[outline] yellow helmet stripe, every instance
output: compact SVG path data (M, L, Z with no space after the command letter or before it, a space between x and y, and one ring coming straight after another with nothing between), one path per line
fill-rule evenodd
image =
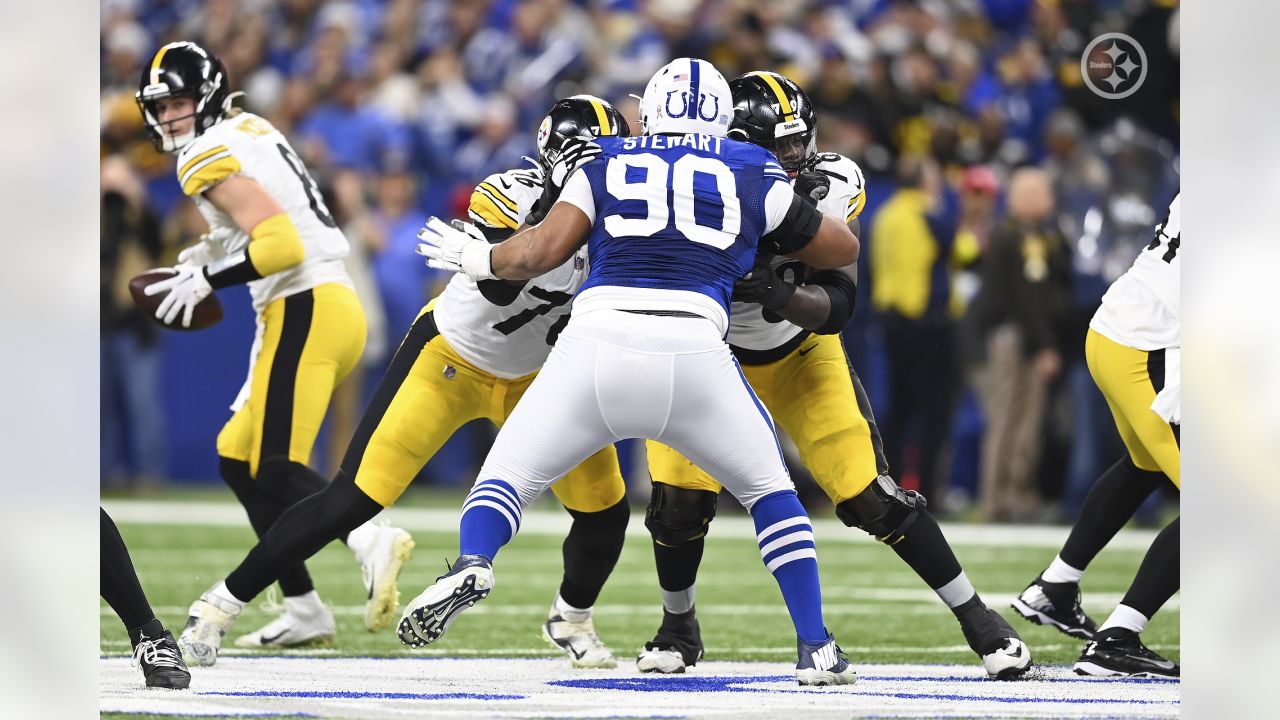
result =
M784 115L784 120L789 121L795 118L796 113L790 101L782 87L772 73L760 71L757 71L749 74L757 76L764 80L767 85L772 89L778 99Z
M613 136L615 133L609 121L608 115L602 102L591 97L590 101L596 113L601 136Z
M180 43L175 42L165 45L159 49L154 57L150 66L150 73L151 83L154 84L159 82L160 67L163 60L168 51Z

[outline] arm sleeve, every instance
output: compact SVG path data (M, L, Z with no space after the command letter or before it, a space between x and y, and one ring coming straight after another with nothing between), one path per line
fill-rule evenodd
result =
M580 209L587 217L590 222L594 224L596 217L596 210L594 196L590 182L585 171L579 170L572 175L565 185L559 197L558 202L566 202Z
M206 266L205 273L211 285L216 288L249 282L298 265L304 259L305 251L301 238L296 228L286 213L280 213L262 221L250 231L251 241L246 249Z
M789 189L790 195L790 203L781 222L777 224L776 228L762 237L760 241L760 247L779 256L793 253L805 247L817 233L820 228L823 216L818 209Z
M810 276L804 285L821 287L830 298L830 311L826 320L813 331L819 334L835 334L840 333L851 317L856 304L856 283L842 270L823 270Z

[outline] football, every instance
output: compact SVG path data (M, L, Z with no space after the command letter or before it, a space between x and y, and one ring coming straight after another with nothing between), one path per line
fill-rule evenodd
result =
M164 293L149 296L145 294L145 287L171 277L176 273L169 270L153 270L133 277L129 282L130 293L136 305L145 311L148 317L157 323L172 330L191 331L207 328L218 323L223 318L223 310L220 302L215 294L211 294L195 306L189 328L181 325L181 313L170 325L155 317L155 313L165 295Z

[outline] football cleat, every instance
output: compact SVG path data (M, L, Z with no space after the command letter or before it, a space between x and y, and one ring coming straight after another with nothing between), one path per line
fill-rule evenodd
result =
M167 630L157 638L141 637L133 652L133 663L141 667L145 678L146 687L154 687L174 689L186 689L190 686L191 675L182 657L178 646L171 633Z
M478 555L464 555L459 557L446 574L442 576L407 605L398 627L397 634L403 644L413 647L422 647L438 640L446 631L458 614L487 597L494 587L495 581L490 560Z
M691 609L686 613L675 614L664 610L663 622L653 640L647 643L637 658L637 667L642 672L654 672L666 674L684 673L688 667L694 666L704 655L704 649L700 636L700 628L695 615L695 610Z
M543 637L552 645L563 650L568 654L572 668L614 668L618 665L611 651L598 637L590 617L581 622L571 622L563 618L553 607L547 621L542 626Z
M1038 576L1024 591L1012 601L1011 606L1017 613L1030 622L1053 627L1070 636L1081 639L1093 639L1097 625L1081 608L1081 593L1078 583L1051 583Z
M979 656L989 679L998 680L1011 680L1023 676L1032 666L1031 651L1018 634L1000 614L988 607L976 596L955 609L965 638L972 650Z
M208 590L190 608L186 625L178 641L178 645L188 666L212 666L216 661L223 637L231 627L241 610L241 605L219 596Z
M364 582L367 592L367 600L364 616L365 627L371 632L378 632L389 626L399 608L398 577L405 563L410 559L415 543L407 531L395 527L376 526L378 536L360 558Z
M1178 664L1155 653L1142 643L1138 634L1128 629L1112 627L1097 632L1092 641L1087 644L1073 668L1075 674L1098 677L1180 677L1180 668Z
M798 683L802 686L818 686L852 684L858 680L856 673L835 641L834 635L829 633L827 637L822 643L810 644L798 639L798 659L796 673Z
M305 595L285 598L282 605L264 606L264 609L280 609L280 616L255 632L241 636L235 640L235 646L250 648L279 647L294 647L325 644L333 641L336 635L336 626L332 610L320 600L319 595L312 591Z

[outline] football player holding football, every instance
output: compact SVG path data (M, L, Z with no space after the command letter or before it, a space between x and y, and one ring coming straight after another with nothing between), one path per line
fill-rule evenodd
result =
M147 286L146 294L162 296L156 315L162 322L189 327L195 306L217 289L247 283L257 317L256 337L250 352L250 373L216 442L221 475L244 507L255 532L261 537L290 505L328 485L307 463L335 387L357 365L366 341L366 318L343 263L350 245L323 202L317 185L285 137L262 117L232 108L229 80L222 61L194 42L174 42L161 47L143 69L136 97L152 142L159 151L175 154L178 181L209 224L209 234L180 253L173 277ZM304 645L332 640L336 629L331 609L321 601L303 564L298 562L279 574L285 609L278 619L235 642L248 647ZM414 544L405 531L365 524L343 537L362 565L369 597L364 623L372 631L385 627L396 607L394 579ZM200 665L203 658L188 655L189 663Z
M333 484L289 509L236 569L193 604L190 621L180 641L187 656L216 661L221 639L243 607L279 576L395 503L425 464L461 425L484 417L501 426L540 370L569 315L569 301L587 277L586 248L559 266L534 280L513 284L498 280L475 281L460 273L424 307L395 354L356 431ZM614 667L616 661L591 628L591 606L620 553L629 513L616 452L611 445L588 457L556 485L556 495L574 518L564 545L565 562L577 575L566 576L543 632L567 651L579 667ZM578 159L563 148L581 136L631 135L625 120L609 103L591 96L575 96L555 103L539 129L537 167L494 174L480 183L471 196L468 231L498 242L523 225L539 221L557 197L567 170ZM468 502L501 509L503 498L474 492Z

